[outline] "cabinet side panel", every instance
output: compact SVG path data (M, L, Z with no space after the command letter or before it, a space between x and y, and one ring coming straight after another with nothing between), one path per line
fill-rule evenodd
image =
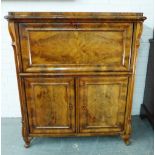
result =
M22 117L22 132L23 138L26 144L27 143L28 145L29 141L29 126L27 114L27 110L25 95L25 91L23 82L22 77L19 76L19 73L22 72L22 66L20 50L20 45L18 29L18 24L12 21L9 21L8 25L9 31L12 41L12 45L14 52L14 56L16 68L16 73L18 84L18 88L20 100L21 111Z
M122 136L125 140L129 139L129 138L131 134L131 117L132 105L134 89L135 78L136 70L136 64L138 52L138 49L140 45L140 40L142 33L143 27L143 23L141 22L137 22L139 23L134 23L134 28L133 39L133 43L132 50L133 56L131 61L132 67L132 72L133 70L132 74L129 79L128 93L127 104L125 120L125 128L124 132Z

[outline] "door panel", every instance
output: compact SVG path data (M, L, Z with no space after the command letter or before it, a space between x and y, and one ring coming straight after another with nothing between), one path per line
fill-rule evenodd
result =
M43 78L25 78L25 83L27 100L28 116L29 116L30 130L31 133L60 133L58 134L65 133L70 133L75 132L75 111L74 90L74 79L70 78L45 78L41 77Z
M110 70L119 71L129 71L130 67L131 51L132 38L133 24L129 23L49 23L20 23L19 28L21 44L21 48L23 67L24 72L64 72L85 71L112 71Z
M80 78L79 83L79 107L80 111L79 115L80 125L80 132L99 132L118 131L122 131L124 127L125 111L127 99L127 93L128 77L112 77L108 76L110 77L88 77Z

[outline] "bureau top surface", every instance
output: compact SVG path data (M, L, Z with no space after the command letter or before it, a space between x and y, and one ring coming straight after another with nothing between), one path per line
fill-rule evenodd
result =
M5 18L10 20L23 19L93 19L91 20L95 19L112 20L127 20L142 21L146 19L147 18L143 16L143 13L131 12L9 12L7 16L5 16Z

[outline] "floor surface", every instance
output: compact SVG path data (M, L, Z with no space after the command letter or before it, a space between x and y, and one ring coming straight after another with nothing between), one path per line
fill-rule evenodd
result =
M142 120L137 116L133 116L132 119L133 125L133 129L131 141L132 143L128 146L126 146L119 136L97 137L92 137L64 138L36 138L33 140L30 148L26 149L23 147L24 143L23 140L21 136L21 119L19 118L2 118L2 155L153 155L153 141L154 135L153 130L150 125L148 121L146 119Z

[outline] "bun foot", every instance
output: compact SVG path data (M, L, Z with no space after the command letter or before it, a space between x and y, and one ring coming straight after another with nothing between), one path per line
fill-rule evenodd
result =
M30 144L24 144L25 149L26 148L29 148L30 146Z
M121 137L124 142L127 146L131 144L130 137L129 135L121 135Z
M124 142L127 146L131 144L131 142L128 138L127 140L124 140Z
M29 148L30 146L30 142L31 144L32 137L24 137L25 144L24 145L25 148Z

